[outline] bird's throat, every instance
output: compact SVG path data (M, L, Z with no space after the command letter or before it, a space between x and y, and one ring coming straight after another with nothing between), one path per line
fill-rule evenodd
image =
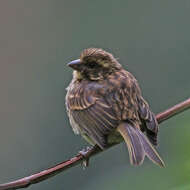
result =
M82 80L83 78L82 74L80 73L82 72L77 71L73 71L73 78L77 80Z

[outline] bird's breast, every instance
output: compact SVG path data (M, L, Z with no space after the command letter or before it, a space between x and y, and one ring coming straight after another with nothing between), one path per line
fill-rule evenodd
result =
M94 104L95 104L96 100L102 97L106 94L106 89L104 86L104 85L94 82L82 81L81 82L75 81L76 82L71 82L71 83L67 89L67 91L66 100L68 109L77 110L83 110L89 107Z

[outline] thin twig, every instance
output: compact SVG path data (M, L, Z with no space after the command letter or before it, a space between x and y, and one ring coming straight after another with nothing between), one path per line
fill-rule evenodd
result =
M80 164L82 161L83 163L84 157L80 154L79 154L74 157L68 160L58 164L57 165L50 168L42 171L38 173L20 179L15 181L3 184L0 185L0 190L11 190L28 187L29 186L32 184L38 183L47 179L65 170ZM190 98L168 109L167 110L156 115L156 120L157 118L158 123L160 123L190 108ZM89 150L87 154L88 157L90 157L102 151L96 146L95 147ZM117 144L113 144L108 147L109 148L113 146Z

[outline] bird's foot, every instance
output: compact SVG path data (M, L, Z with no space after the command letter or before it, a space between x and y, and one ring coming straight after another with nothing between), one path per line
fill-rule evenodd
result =
M82 164L82 168L85 169L89 166L89 151L94 147L86 147L86 148L80 151L79 152L80 156L81 154L83 158Z
M96 144L95 146L90 147L86 147L86 148L80 151L79 152L80 156L81 154L83 158L82 165L83 169L86 169L89 165L89 157L92 152L98 148Z

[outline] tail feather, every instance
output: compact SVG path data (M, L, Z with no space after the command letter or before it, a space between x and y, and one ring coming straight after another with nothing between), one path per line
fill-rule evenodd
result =
M145 152L144 152L142 143L140 142L139 138L134 131L135 130L131 127L125 127L123 131L122 129L122 134L124 138L127 145L130 157L130 160L131 164L136 165L140 165L143 161L145 156Z
M157 134L149 130L146 130L146 134L148 138L148 139L151 143L152 144L155 146L159 145L158 144L157 139Z
M127 145L129 153L130 160L131 164L135 165L139 165L143 163L145 155L156 164L157 164L162 167L164 167L164 163L159 155L153 146L149 141L147 137L136 127L134 127L130 124L126 122L121 124L120 124L117 130L118 130L124 139Z
M159 155L158 153L153 146L149 141L145 135L140 131L138 129L138 135L141 136L141 141L143 145L143 147L147 157L151 160L156 164L157 164L162 167L165 167L165 165L163 161Z

